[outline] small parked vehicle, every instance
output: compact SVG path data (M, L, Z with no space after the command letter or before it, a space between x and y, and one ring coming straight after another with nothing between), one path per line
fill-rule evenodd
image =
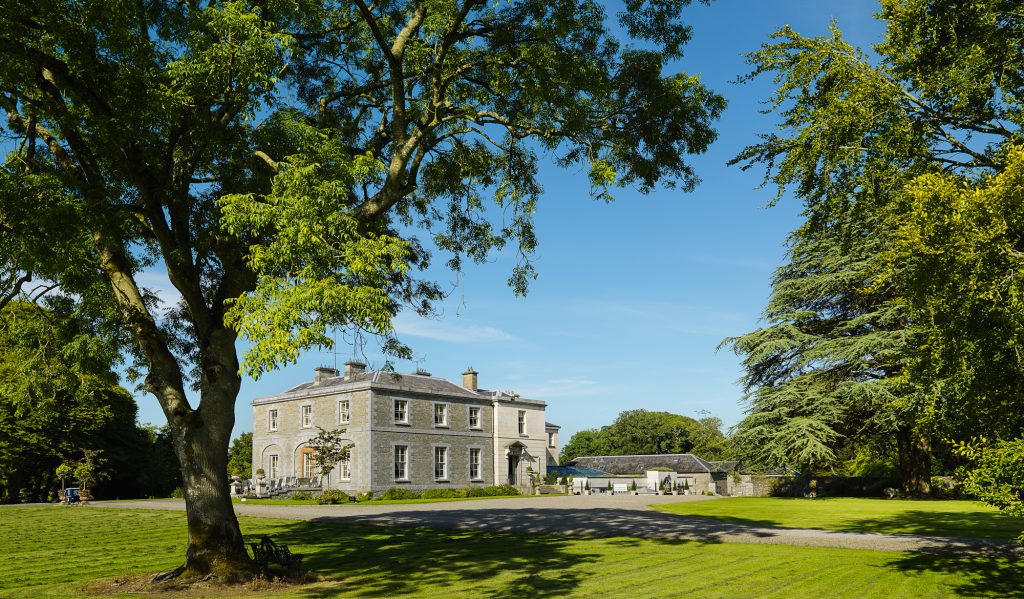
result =
M70 504L77 503L81 500L80 495L79 488L75 487L71 487L69 488L65 488L64 491L63 503L70 505Z

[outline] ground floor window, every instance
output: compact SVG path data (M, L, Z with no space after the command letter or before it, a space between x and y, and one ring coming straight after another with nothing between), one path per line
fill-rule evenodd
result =
M469 475L471 480L479 480L481 477L480 467L481 459L481 450L478 448L471 448L469 451Z
M351 468L352 450L350 447L344 459L339 461L339 475L342 480L347 480L351 479Z
M315 476L315 468L316 466L314 454L313 450L304 450L302 454L302 471L301 476L304 478L311 478Z
M448 480L448 447L435 447L434 456L434 460L435 480Z
M407 480L408 478L407 464L408 456L408 447L406 446L398 445L394 447L394 474L396 480Z
M270 454L269 457L269 463L268 474L270 478L278 478L279 456L276 454Z

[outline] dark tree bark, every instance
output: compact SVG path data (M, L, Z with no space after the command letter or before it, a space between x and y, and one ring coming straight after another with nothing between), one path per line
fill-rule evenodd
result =
M913 428L899 428L896 433L899 466L902 485L905 495L913 497L921 497L930 495L930 483L932 459L932 451L930 439L924 434Z

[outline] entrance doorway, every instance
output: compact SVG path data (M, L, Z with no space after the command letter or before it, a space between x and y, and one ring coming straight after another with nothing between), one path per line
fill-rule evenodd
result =
M508 484L513 486L517 484L517 474L520 457L519 455L510 453L508 457L508 474L507 478Z

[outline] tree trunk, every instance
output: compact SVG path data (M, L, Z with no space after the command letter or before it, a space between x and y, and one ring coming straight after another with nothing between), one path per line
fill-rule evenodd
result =
M222 582L235 582L250 579L256 574L256 568L246 549L230 496L227 462L230 437L234 422L234 406L240 384L233 334L224 329L214 334L215 340L208 344L201 359L203 364L200 407L181 418L172 419L172 435L175 452L179 461L185 495L188 537L185 563L176 570L161 576L157 580L180 576L187 578L202 578L212 575Z
M898 428L896 434L899 465L902 485L905 495L913 497L921 497L929 495L930 491L931 463L931 444L928 436L912 428Z

